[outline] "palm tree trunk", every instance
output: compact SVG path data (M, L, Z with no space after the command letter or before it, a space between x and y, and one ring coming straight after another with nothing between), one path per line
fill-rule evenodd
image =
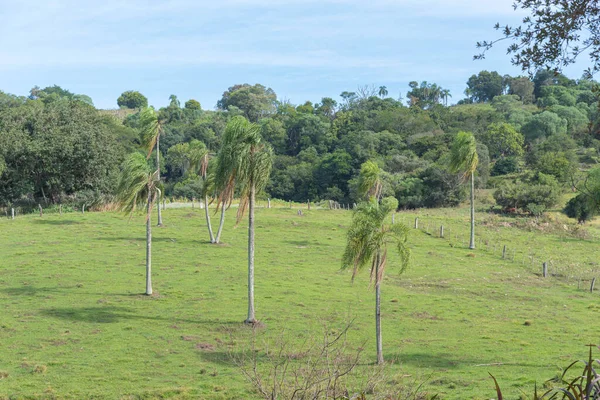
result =
M152 295L151 270L151 244L152 240L151 225L151 216L152 194L149 190L148 197L147 207L146 236L146 290L145 295Z
M205 196L204 200L204 204L205 214L207 226L209 232L210 240L211 243L215 243L215 240L212 229L211 222L208 209L208 196Z
M160 133L157 137L156 146L156 154L157 174L157 178L159 182L160 180L160 162L159 147L159 143ZM157 226L161 226L163 225L160 205L161 201L160 197L158 198L157 217L158 221Z
M475 235L474 231L475 227L475 222L474 199L474 174L475 173L471 172L471 189L470 202L471 208L470 212L471 218L471 222L470 243L469 248L471 249L475 249Z
M381 298L380 293L380 285L381 283L379 279L380 255L378 251L376 258L376 266L375 277L376 281L375 285L376 301L376 319L377 353L377 364L382 365L384 362L383 356L382 339L381 323L380 302Z
M248 316L245 323L249 324L253 324L256 322L254 304L254 213L255 191L254 183L252 183L250 191L249 206L249 215L248 238Z
M216 244L220 243L220 239L222 231L224 224L225 208L224 204L221 208L221 213L219 226L216 237L215 242Z

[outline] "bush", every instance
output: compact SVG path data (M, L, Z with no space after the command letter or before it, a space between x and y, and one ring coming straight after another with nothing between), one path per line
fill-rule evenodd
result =
M580 194L575 197L569 200L565 207L563 211L569 218L576 218L580 224L582 224L591 219L592 219L596 212L591 201L590 201L589 197L584 194Z
M495 202L506 211L514 212L518 210L526 210L534 214L533 210L538 211L550 208L558 202L560 195L560 190L558 184L533 184L529 182L522 182L524 183L512 184L513 183L506 184L499 188L494 193Z

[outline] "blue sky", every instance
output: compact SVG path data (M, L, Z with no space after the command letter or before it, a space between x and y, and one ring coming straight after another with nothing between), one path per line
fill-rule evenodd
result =
M287 99L296 104L309 100L314 102L325 96L337 99L342 90L355 91L358 85L386 85L391 97L405 96L409 82L426 80L450 89L454 102L464 97L465 83L470 75L484 69L516 75L520 72L511 66L503 46L496 47L484 61L472 61L476 40L497 38L497 33L492 28L495 22L517 23L523 15L513 10L511 0L216 0L173 0L169 1L113 0L92 1L70 0L0 0L0 91L24 95L35 85L42 87L57 84L73 92L90 95L98 108L116 108L116 98L125 90L139 90L147 96L151 104L159 107L167 104L169 95L174 94L183 102L191 98L199 99L204 109L213 109L224 90L237 83L260 83L274 89L280 99ZM573 70L572 78L580 76L581 67Z

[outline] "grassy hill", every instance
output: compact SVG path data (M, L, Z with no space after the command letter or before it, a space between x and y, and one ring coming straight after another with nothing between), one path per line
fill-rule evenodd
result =
M251 330L242 324L246 311L246 223L233 227L233 211L229 212L221 246L208 244L203 213L197 209L167 209L164 214L165 227L154 229L153 279L156 296L144 297L144 216L131 218L115 213L97 213L32 216L0 220L0 398L84 398L111 399L190 398L223 399L259 398L231 359L245 347ZM597 341L600 328L600 304L597 292L589 293L589 282L598 272L596 227L583 230L553 215L538 223L478 213L477 250L468 250L468 209L455 209L396 214L395 220L414 226L414 217L419 216L419 229L411 229L412 265L402 277L395 272L396 259L392 252L382 288L383 340L387 366L380 386L413 387L424 381L423 392L439 393L441 399L489 399L495 394L488 371L496 376L508 398L513 398L552 377L573 360L586 357L586 344ZM265 326L258 331L260 352L283 338L300 349L308 337L320 335L325 323L332 334L354 319L347 336L352 348L364 345L356 387L375 362L374 293L368 286L368 272L351 284L350 274L339 270L350 211L305 210L301 217L292 209L282 207L257 211L256 288L257 316ZM548 261L550 277L540 277L542 261ZM445 238L439 238L439 224L445 225Z

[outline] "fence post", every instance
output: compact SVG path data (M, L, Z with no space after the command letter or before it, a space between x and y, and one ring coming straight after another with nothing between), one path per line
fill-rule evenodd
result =
M416 217L415 220L414 228L417 229L418 229L418 224L419 220L418 222L418 217Z
M192 209L194 209L194 200L196 199L192 198Z
M85 204L83 204L82 207L82 214L86 213L85 212Z
M395 212L392 213L392 218L391 223L394 224L395 224Z
M310 200L307 201L308 210L310 210Z
M292 203L290 199L289 203L289 207L291 210L292 206Z
M272 208L271 207L271 202L270 198L266 199L268 200L268 209Z
M440 238L444 238L444 227L442 224L440 227Z
M43 210L41 204L38 204L40 215L41 218L43 215Z
M332 209L332 200L328 200L329 211L330 210Z
M546 278L547 276L547 262L544 262L543 265L543 277Z
M595 276L592 280L590 288L590 292L593 293L595 285L596 279L596 278Z
M11 208L11 219L14 220L15 218L15 212L14 208Z
M502 259L505 259L506 255L506 245L504 245L503 248L502 255Z
M59 215L62 216L62 204L59 204Z

